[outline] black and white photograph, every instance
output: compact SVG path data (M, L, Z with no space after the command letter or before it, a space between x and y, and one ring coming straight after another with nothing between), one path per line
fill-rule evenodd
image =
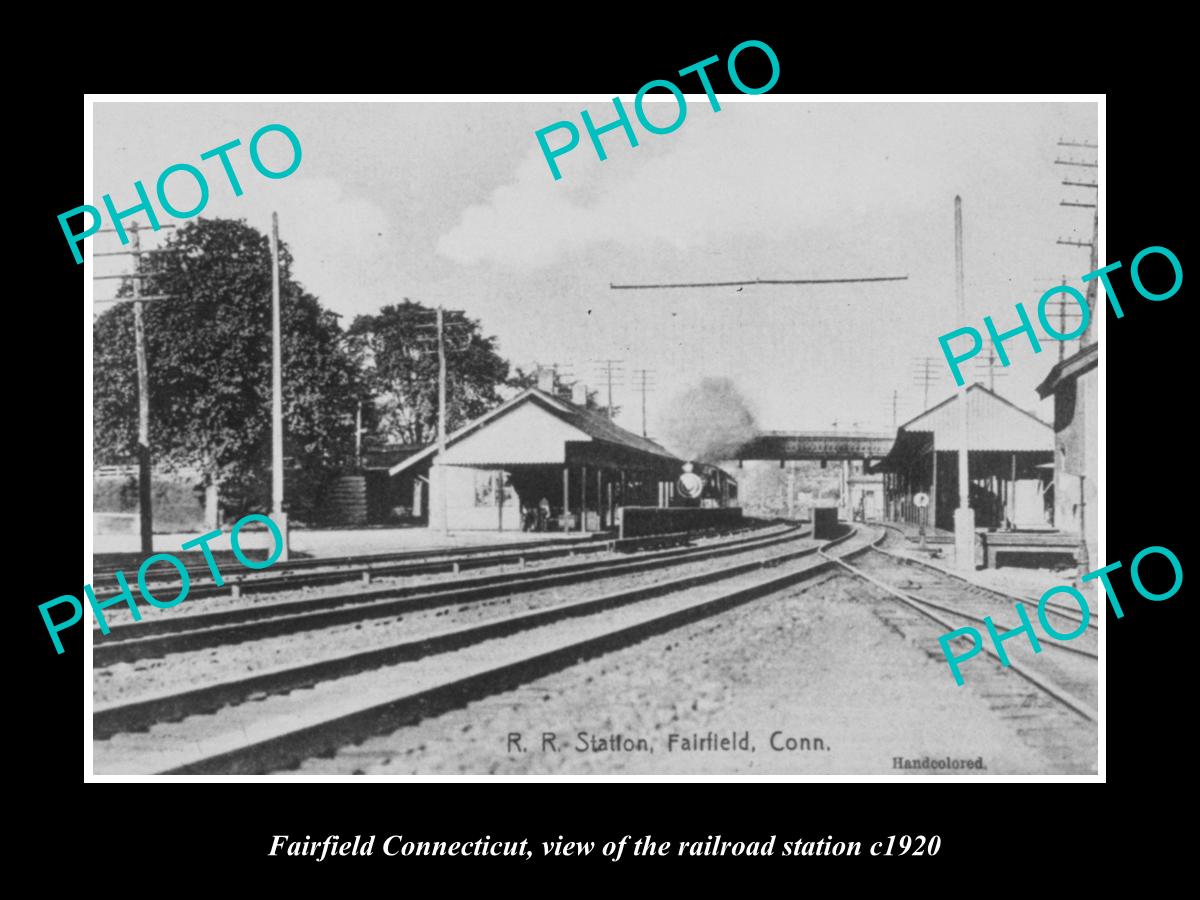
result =
M1107 306L1104 234L1101 98L881 98L703 91L694 75L641 96L161 98L97 97L91 105L89 205L59 222L90 293L90 591L42 610L50 642L84 631L90 777L257 776L270 780L443 777L564 779L690 776L990 780L1020 775L1102 780L1104 548L1101 328ZM1169 290L1174 256L1149 254L1137 270L1148 292ZM1117 288L1132 309L1128 257Z

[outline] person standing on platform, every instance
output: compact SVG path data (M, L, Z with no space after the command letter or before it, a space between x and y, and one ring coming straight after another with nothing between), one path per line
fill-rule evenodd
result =
M543 497L538 504L537 519L537 531L542 532L547 531L549 526L550 511L550 505L547 498Z

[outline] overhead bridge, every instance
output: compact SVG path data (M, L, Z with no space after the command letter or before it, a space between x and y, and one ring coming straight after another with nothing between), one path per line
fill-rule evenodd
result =
M763 432L739 448L731 457L740 460L811 460L876 460L886 457L895 441L895 434L886 432L826 431Z
M869 520L879 517L883 511L883 476L870 474L872 465L888 456L895 441L895 433L851 431L772 431L760 433L729 455L729 467L737 472L743 504L752 515L808 518L813 508L836 504L842 517ZM778 466L743 466L747 462L778 461Z

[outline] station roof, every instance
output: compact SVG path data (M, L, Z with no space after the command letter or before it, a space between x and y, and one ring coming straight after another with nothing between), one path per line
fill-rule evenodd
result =
M760 459L781 460L862 459L885 457L895 441L895 435L889 432L821 431L787 432L770 431L762 432L730 455L730 459L749 460Z
M900 426L893 446L883 461L872 468L874 472L903 470L911 460L935 447L939 451L952 451L960 449L960 402L966 402L968 406L969 451L974 452L1053 452L1053 427L980 384L974 384Z
M609 448L622 459L638 458L656 462L677 464L683 462L655 442L619 427L604 414L581 407L535 388L530 388L491 411L467 424L447 437L446 463L452 465L494 467L524 465L562 464L566 459L567 445L594 442ZM433 444L391 466L388 474L395 475L436 455L437 445Z
M377 446L364 446L362 453L363 469L388 469L393 465L424 449L428 445L423 443L407 444L390 443Z
M1068 381L1072 381L1088 371L1097 367L1098 363L1098 344L1091 344L1073 355L1062 360L1055 365L1044 380L1036 389L1040 397L1044 399L1055 392L1060 384Z

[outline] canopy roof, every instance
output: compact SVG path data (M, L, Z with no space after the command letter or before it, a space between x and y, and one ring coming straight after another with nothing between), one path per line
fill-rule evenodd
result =
M1001 452L1012 453L1035 452L1053 453L1053 431L1052 426L981 385L973 384L900 426L893 446L885 459L874 467L873 471L902 471L913 459L934 447L939 451L955 451L960 449L961 420L959 403L966 402L968 411L968 445L970 452Z
M1038 395L1043 399L1057 390L1059 384L1077 379L1081 375L1095 368L1098 364L1098 344L1091 344L1073 355L1062 360L1053 367L1045 379L1037 388Z

